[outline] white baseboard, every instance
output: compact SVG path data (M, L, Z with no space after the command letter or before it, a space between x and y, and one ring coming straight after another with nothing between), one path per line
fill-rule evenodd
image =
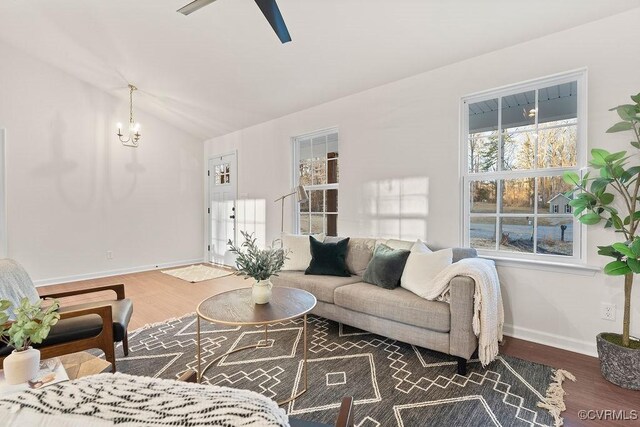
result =
M53 278L36 280L33 284L37 287L77 281L94 279L125 274L147 271L163 268L169 268L184 265L206 262L203 258L198 258L196 259L184 260L150 265L133 267L107 271Z
M515 326L508 324L504 324L504 335L549 346L590 356L597 357L597 349L595 335L592 341L583 341L565 337L560 335Z

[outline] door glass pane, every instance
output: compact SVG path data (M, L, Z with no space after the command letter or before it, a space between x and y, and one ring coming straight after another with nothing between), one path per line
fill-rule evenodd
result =
M496 217L472 217L470 219L470 231L469 229L470 246L477 249L481 249L496 250L496 234L495 230L496 224Z
M534 225L533 216L531 217L506 217L500 219L500 250L533 253L533 241Z
M501 193L502 197L502 207L501 211L504 213L534 213L534 178L525 178L523 179L517 179L503 180Z
M496 200L497 194L497 185L495 180L489 181L472 181L470 184L471 213L497 213L497 208Z
M537 252L543 254L548 254L569 256L573 256L573 221L572 217L563 216L565 217L539 217L537 229Z
M553 213L571 213L569 203L570 199L565 196L564 193L570 190L571 186L565 183L561 176L551 176L538 178L538 214Z

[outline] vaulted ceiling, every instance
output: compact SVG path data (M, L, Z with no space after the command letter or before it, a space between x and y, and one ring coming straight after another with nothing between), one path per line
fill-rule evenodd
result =
M0 40L23 50L123 99L128 96L127 82L135 83L141 90L136 99L136 105L203 139L224 134L389 82L638 7L640 0L481 0L277 0L293 40L289 44L281 44L253 0L219 0L187 17L175 12L190 0L2 0L0 4ZM0 64L11 58L0 58Z

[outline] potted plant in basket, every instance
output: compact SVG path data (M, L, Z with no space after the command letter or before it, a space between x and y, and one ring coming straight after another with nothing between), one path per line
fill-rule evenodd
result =
M270 280L271 276L276 275L280 271L284 264L287 254L283 248L271 248L261 249L257 247L255 235L242 231L240 232L245 240L240 247L235 246L230 239L228 243L230 251L237 256L236 260L237 274L245 276L245 279L252 277L255 281L252 287L252 297L255 304L265 304L269 302L271 295L271 291L272 285Z
M622 120L609 128L606 133L631 132L634 140L629 143L637 150L630 154L625 151L611 153L602 149L592 149L590 163L592 169L581 178L574 172L564 173L563 180L574 187L566 196L574 198L568 203L573 207L573 213L581 223L587 225L604 224L604 228L613 228L618 238L616 242L606 246L598 246L598 254L613 258L604 268L604 273L613 276L624 276L624 309L622 334L602 333L597 336L597 347L603 376L612 383L629 389L640 389L640 340L630 337L630 323L632 288L635 274L640 273L640 193L640 164L637 157L640 153L640 94L631 96L633 104L620 105L610 110L615 110Z
M39 344L48 336L51 327L57 323L60 318L58 311L59 303L55 300L46 308L41 307L42 299L32 304L27 298L23 298L20 303L15 309L15 320L9 320L9 309L13 306L9 300L0 300L0 341L14 348L13 352L3 360L3 368L6 381L10 384L18 384L32 379L38 373L40 361L40 351L32 348L30 344Z

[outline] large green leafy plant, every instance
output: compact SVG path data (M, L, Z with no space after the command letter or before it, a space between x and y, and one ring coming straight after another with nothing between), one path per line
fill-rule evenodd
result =
M605 274L616 276L624 275L624 290L625 300L624 305L622 345L626 347L637 347L639 343L630 341L630 326L631 298L634 275L640 273L640 208L640 166L637 161L639 152L635 151L630 154L625 151L611 153L603 149L591 149L590 170L582 178L575 172L564 173L563 180L574 187L566 196L574 198L568 203L573 207L573 213L581 223L587 225L604 224L604 228L613 228L620 238L616 242L606 246L598 246L598 254L613 258L604 268ZM630 144L636 149L640 149L640 94L631 96L633 104L619 105L609 111L616 111L621 120L607 130L607 133L630 132L634 135Z
M28 349L31 344L40 344L48 336L51 326L55 325L61 317L58 312L59 304L55 299L47 308L41 308L42 299L32 304L27 298L23 298L15 309L15 320L9 321L8 309L12 307L12 303L7 300L0 300L0 341L15 348L16 351L23 351Z
M240 247L235 246L230 239L228 245L231 252L237 255L236 262L238 273L245 276L245 278L251 277L258 281L265 280L278 273L283 267L287 254L284 249L278 248L272 248L260 249L256 243L256 239L253 234L242 231L240 232L245 240Z

